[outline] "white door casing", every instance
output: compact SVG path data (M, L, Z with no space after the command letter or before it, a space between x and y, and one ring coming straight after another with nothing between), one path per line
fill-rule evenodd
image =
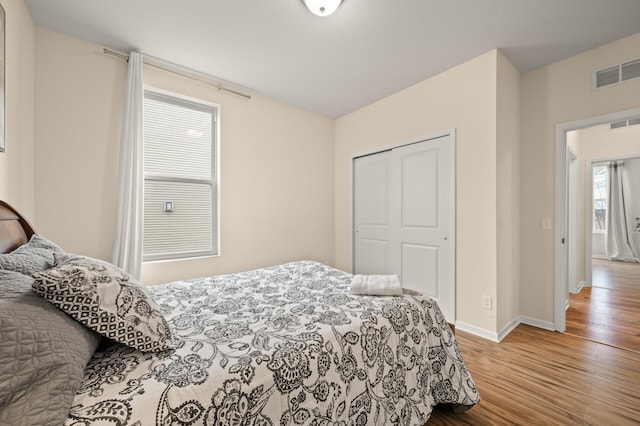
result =
M566 302L568 307L569 297L569 293L577 293L579 285L578 278L578 266L577 262L578 246L578 224L579 220L578 215L579 193L578 189L579 185L579 165L578 156L568 148L567 156L569 161L568 168L568 186L567 190L569 199L567 219L568 266L567 269L567 276L568 290Z
M568 166L567 157L567 140L566 133L570 131L630 119L640 115L640 108L598 116L556 125L555 164L555 209L554 256L554 286L553 323L555 331L564 332L566 328L565 300L564 289L566 289L566 280L567 256L566 247L562 241L567 236L566 219L568 213L567 202L567 170Z
M371 274L399 274L404 287L416 290L436 300L448 322L455 322L455 243L454 234L455 220L453 160L453 137L449 134L443 136L400 146L381 152L355 158L353 163L354 189L354 273Z

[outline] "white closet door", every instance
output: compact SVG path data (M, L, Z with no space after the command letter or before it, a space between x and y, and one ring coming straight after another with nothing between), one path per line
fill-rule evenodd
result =
M366 274L388 273L400 275L404 288L411 288L435 299L449 322L455 322L455 293L453 237L454 213L452 199L454 191L451 169L451 137L447 136L400 147L393 150L355 159L355 190L354 210L355 218L354 272Z
M452 232L450 227L454 219L454 212L449 210L452 193L449 169L450 141L446 137L394 149L394 154L399 170L395 178L400 180L394 185L398 190L395 212L398 217L393 220L396 225L392 234L392 246L397 248L397 262L404 287L414 289L436 300L448 321L452 323L455 319L455 283L453 279L453 266L450 252Z
M364 271L368 274L386 274L391 269L388 263L390 234L390 223L391 203L389 198L390 180L391 151L386 151L357 159L354 166L354 176L356 184L354 213L356 226L354 266L355 271Z

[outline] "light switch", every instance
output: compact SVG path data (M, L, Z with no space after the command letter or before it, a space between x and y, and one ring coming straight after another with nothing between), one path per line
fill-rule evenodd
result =
M551 230L552 228L552 218L546 217L542 219L542 229L547 230Z

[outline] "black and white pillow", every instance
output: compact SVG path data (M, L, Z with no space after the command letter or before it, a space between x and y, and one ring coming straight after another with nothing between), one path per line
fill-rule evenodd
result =
M86 326L111 339L144 352L159 352L172 348L171 333L169 327L158 306L148 293L145 288L134 280L125 272L113 265L99 260L72 254L55 254L55 267L33 275L34 279L33 288L35 292Z

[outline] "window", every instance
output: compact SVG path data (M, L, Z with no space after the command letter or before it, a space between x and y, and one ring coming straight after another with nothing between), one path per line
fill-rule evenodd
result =
M593 231L606 231L606 221L607 199L606 193L607 187L607 168L604 166L593 166Z
M215 106L151 91L145 91L144 108L144 224L143 261L162 260L212 255L218 255L216 143L218 110Z

